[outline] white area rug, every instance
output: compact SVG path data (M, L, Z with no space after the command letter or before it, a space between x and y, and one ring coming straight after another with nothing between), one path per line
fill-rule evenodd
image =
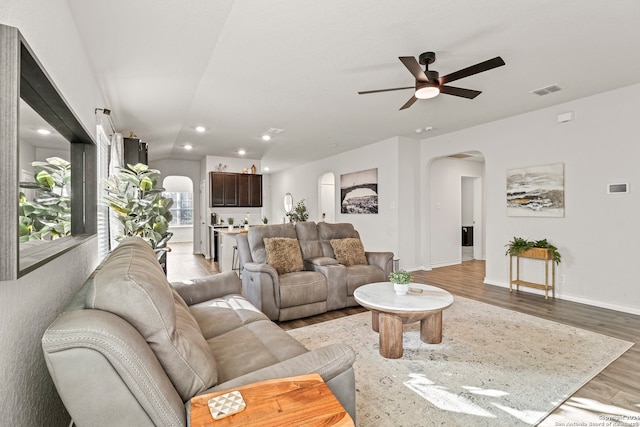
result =
M572 394L633 345L625 341L456 296L453 305L443 312L443 342L437 345L423 343L419 337L419 323L404 326L404 356L400 359L386 359L379 355L378 334L371 330L371 316L368 312L289 331L291 335L311 349L335 342L342 342L351 346L358 354L354 365L356 377L357 426L367 427L378 426L504 426L535 425Z

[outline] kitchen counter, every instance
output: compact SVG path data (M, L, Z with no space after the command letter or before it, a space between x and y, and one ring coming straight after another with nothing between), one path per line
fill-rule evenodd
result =
M229 231L227 226L221 228L214 228L214 232L219 236L217 240L218 247L216 249L219 272L224 272L231 271L233 267L232 265L233 259L233 249L236 244L236 235L246 233L249 231L242 228L235 228ZM236 253L236 260L238 256Z

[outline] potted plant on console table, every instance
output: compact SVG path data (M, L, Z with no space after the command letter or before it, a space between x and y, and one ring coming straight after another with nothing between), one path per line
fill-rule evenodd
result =
M557 247L551 244L545 239L535 241L517 237L514 237L506 246L508 248L505 255L515 256L538 259L551 259L558 265L561 261L561 255L558 251Z
M410 282L412 278L410 273L404 270L399 270L392 272L389 276L389 282L393 283L394 291L399 295L406 295L408 291Z
M534 241L516 237L506 245L508 248L505 254L510 256L509 263L509 288L511 293L515 283L517 291L520 286L525 286L543 290L545 291L545 300L548 300L548 291L552 290L552 297L555 297L555 265L561 263L561 256L557 248L545 239ZM520 258L527 258L541 260L545 262L544 283L537 283L520 279ZM513 277L513 261L514 256L516 259L516 278ZM550 272L551 278L548 277ZM551 267L549 270L549 263Z

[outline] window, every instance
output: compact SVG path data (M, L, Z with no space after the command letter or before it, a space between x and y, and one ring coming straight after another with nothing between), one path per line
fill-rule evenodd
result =
M170 226L193 226L193 192L163 192L164 197L169 197L173 199L173 204L170 210L173 216Z

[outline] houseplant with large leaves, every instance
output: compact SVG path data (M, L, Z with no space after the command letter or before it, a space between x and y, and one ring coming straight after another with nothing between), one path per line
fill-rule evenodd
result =
M71 176L71 163L59 157L49 157L44 162L40 161L31 162L34 169L34 182L20 182L20 188L35 190L35 197L28 198L26 193L21 191L19 195L19 238L21 244L30 240L51 240L71 234L71 201L68 193L68 189Z
M174 233L168 231L169 223L172 219L171 207L173 203L173 199L163 196L164 188L157 186L157 181L161 171L150 169L147 165L139 163L135 165L128 164L126 168L119 168L115 178L105 180L107 194L102 199L108 205L121 225L119 234L116 238L117 242L128 236L138 236L144 239L158 254L158 259L168 250L167 243Z

